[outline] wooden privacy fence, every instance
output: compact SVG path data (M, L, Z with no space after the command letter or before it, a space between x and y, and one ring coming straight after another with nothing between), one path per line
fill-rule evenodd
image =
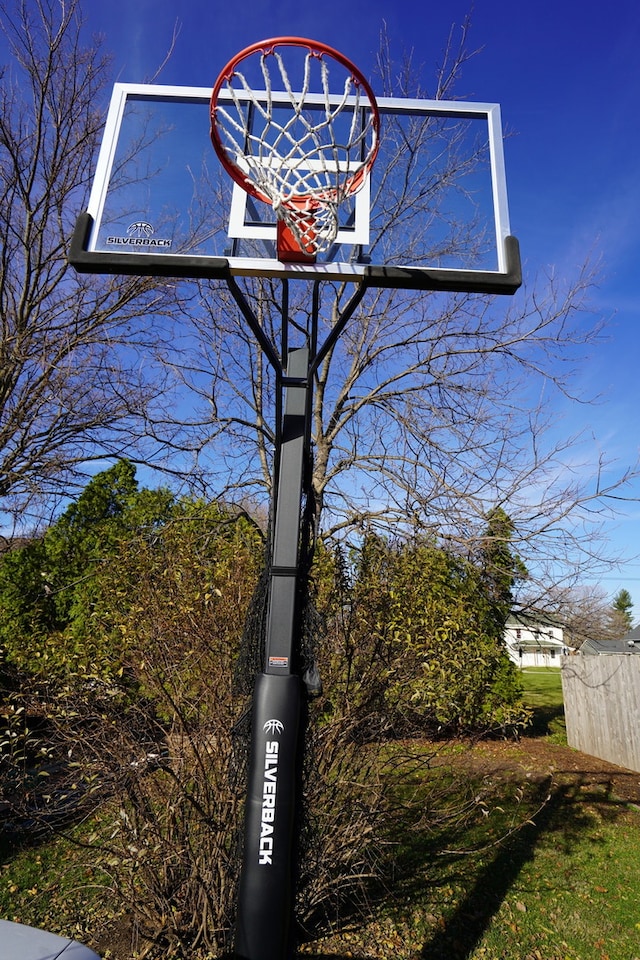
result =
M564 658L562 665L562 681L568 744L580 751L634 771L640 771L640 655L608 654L599 656L579 655Z

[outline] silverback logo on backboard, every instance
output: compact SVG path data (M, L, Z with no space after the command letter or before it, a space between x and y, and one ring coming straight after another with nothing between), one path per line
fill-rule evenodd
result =
M106 243L110 245L120 245L130 247L161 248L170 248L172 241L167 238L156 238L153 236L155 232L154 227L146 221L140 220L132 223L127 229L127 237L107 236Z

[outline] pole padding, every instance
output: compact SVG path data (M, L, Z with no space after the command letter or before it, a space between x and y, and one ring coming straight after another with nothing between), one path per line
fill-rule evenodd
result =
M298 746L301 705L301 680L295 675L259 674L256 680L253 703L252 738L245 816L243 863L239 887L235 950L237 960L286 960L290 957L293 907L293 838L296 803Z

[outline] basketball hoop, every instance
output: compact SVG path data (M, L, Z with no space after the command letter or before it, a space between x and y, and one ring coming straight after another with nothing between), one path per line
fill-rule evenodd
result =
M377 103L368 81L346 57L323 43L292 37L280 37L253 44L234 57L222 71L214 87L210 107L212 143L225 170L250 195L271 205L277 218L278 258L285 262L313 262L318 254L331 248L339 228L339 206L362 187L378 152L380 119ZM218 97L223 88L231 98L223 103ZM254 89L255 80L264 81L264 89ZM294 92L292 70L296 71Z

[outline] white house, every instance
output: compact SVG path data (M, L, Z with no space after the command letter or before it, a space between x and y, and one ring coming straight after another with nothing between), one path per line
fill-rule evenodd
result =
M562 657L570 652L563 638L563 629L560 623L549 615L532 612L519 612L510 614L505 626L505 642L510 659L519 667L561 667Z

